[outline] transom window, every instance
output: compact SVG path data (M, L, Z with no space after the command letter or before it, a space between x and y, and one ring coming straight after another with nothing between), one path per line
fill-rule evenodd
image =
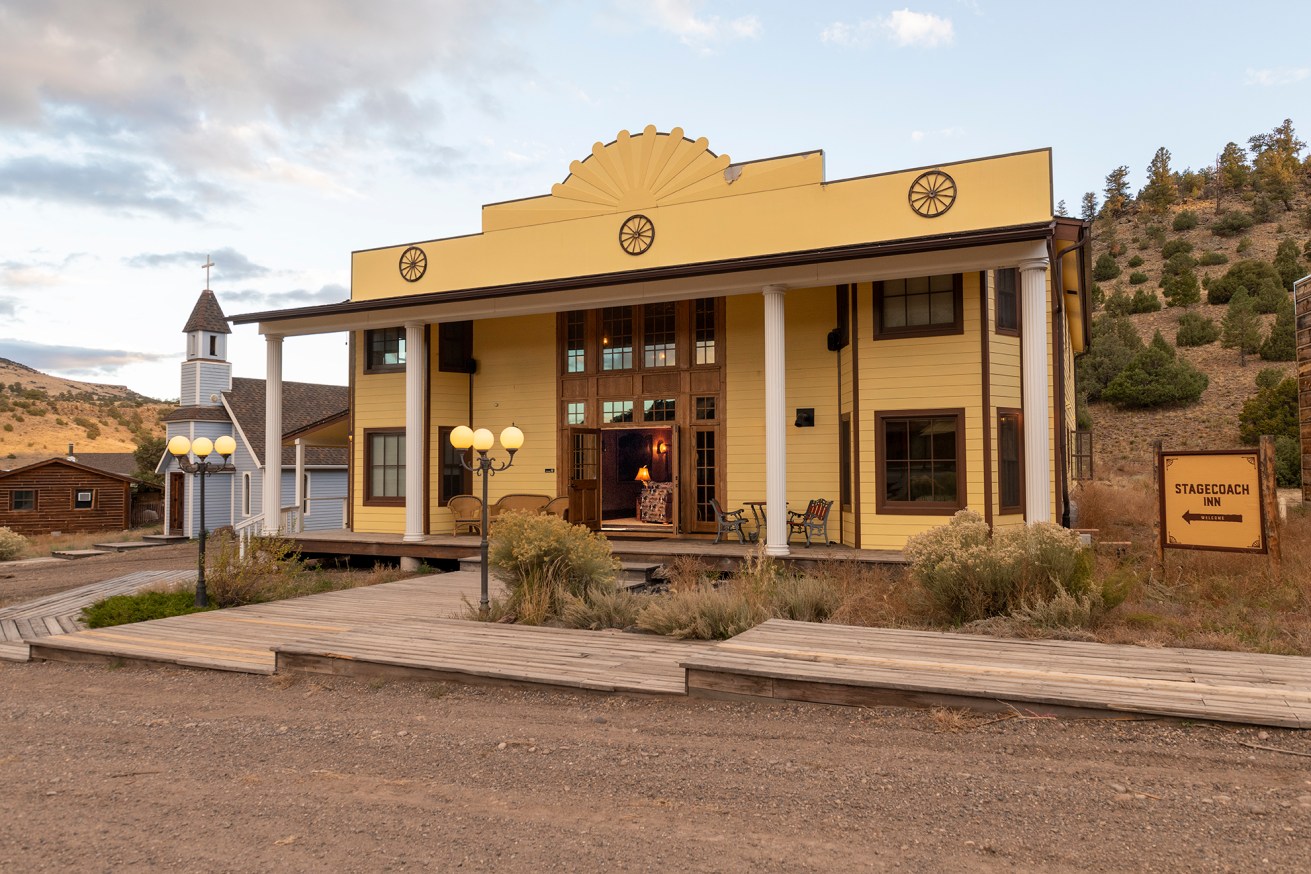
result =
M964 329L961 316L962 280L960 273L879 281L874 283L875 338L889 338L903 336L922 336L960 332Z
M405 341L405 328L388 328L365 331L365 345L366 351L365 372L383 372L403 370L406 358Z
M566 357L565 368L568 373L583 373L586 365L585 345L586 341L586 314L582 311L570 311L565 318L566 348Z
M671 367L677 364L675 337L676 333L675 306L673 302L647 304L643 309L644 315L644 326L643 363L645 367Z
M717 338L716 321L716 301L712 298L705 298L694 301L695 365L708 365L716 363L716 342Z
M663 421L676 421L676 398L663 398L643 401L643 415L644 421L652 422Z
M1017 289L1018 272L1015 268L997 269L994 273L994 282L996 306L996 331L1003 333L1017 333L1019 329L1019 315Z
M717 419L717 398L714 396L699 396L695 398L695 418L700 421L712 421Z
M366 493L365 497L366 503L403 505L405 494L405 460L406 448L404 430L390 430L366 431L365 486Z
M608 400L602 402L602 424L633 422L634 401L630 400Z
M624 370L633 368L633 308L629 306L603 308L602 312L601 327L602 335L601 362L603 370Z
M964 507L963 428L963 411L930 410L899 413L881 413L876 415L876 433L880 483L877 493L877 512L949 514Z
M567 424L572 425L582 425L585 421L585 402L568 402L566 406L566 414Z
M10 509L14 511L35 511L37 506L37 494L36 490L28 489L10 491Z

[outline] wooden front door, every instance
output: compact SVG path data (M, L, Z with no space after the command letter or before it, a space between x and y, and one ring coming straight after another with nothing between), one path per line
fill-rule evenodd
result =
M574 427L569 429L569 454L568 458L569 492L569 521L575 524L583 525L594 531L599 530L601 525L601 500L600 491L601 469L601 430Z
M183 534L185 496L185 474L178 472L171 472L169 488L169 535L179 535Z

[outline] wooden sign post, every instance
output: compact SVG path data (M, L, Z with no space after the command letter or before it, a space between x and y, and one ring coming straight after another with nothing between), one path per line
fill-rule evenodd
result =
M1182 451L1163 451L1158 452L1158 485L1160 504L1160 548L1213 550L1237 552L1266 553L1268 549L1268 523L1261 452L1254 450Z

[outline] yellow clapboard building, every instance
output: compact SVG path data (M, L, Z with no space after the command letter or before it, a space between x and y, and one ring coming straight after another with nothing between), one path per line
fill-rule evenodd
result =
M570 520L596 528L685 537L716 534L716 508L746 508L768 520L761 531L770 555L787 553L786 512L829 500L828 539L855 547L900 550L908 537L971 507L997 526L1068 519L1069 435L1074 426L1073 360L1088 340L1087 225L1053 215L1051 152L1043 149L828 182L821 151L737 163L704 140L650 128L595 145L546 195L484 206L480 233L353 252L349 302L237 316L233 322L256 324L268 341L270 441L275 439L283 337L348 330L351 338L351 529L419 540L453 531L449 499L474 487L448 437L453 427L520 428L527 436L512 469L490 480L491 500L514 492L568 497Z

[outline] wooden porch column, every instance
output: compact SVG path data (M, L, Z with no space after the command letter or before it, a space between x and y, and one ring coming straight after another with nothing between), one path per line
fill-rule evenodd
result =
M424 323L420 322L407 322L405 344L406 425L405 430L406 461L405 484L405 525L404 542L418 542L426 539L423 528L426 491L424 477L427 443L424 425L425 396L424 392L427 363Z
M766 483L766 555L783 556L789 554L786 533L786 440L787 432L785 352L785 286L769 285L761 289L764 296L764 324Z
M283 411L282 390L282 358L283 336L266 334L266 389L264 467L262 484L263 530L265 534L275 535L279 532L281 500L280 490L282 469L281 458L282 415Z
M1051 402L1048 383L1048 315L1046 285L1049 262L1046 258L1025 259L1019 263L1022 305L1022 388L1026 522L1033 523L1052 521L1052 494L1050 429L1052 417Z

